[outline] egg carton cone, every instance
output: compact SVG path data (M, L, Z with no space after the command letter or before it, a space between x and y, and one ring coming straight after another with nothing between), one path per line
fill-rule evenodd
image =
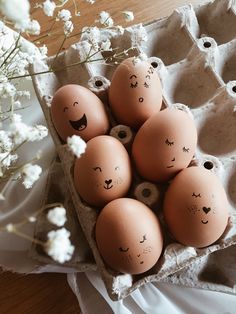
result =
M174 274L193 265L200 265L202 260L214 252L219 252L236 244L236 225L235 221L236 205L236 41L236 6L235 1L225 0L216 0L195 7L188 5L178 8L168 17L153 21L145 25L140 24L126 28L122 34L119 29L101 29L99 37L101 41L109 39L115 53L146 54L149 60L159 75L163 88L163 108L169 108L176 107L189 113L193 118L196 124L199 136L197 151L191 164L203 166L216 174L222 182L227 193L230 205L230 221L224 234L215 244L199 249L185 246L175 242L169 237L164 225L165 244L162 255L155 266L149 271L141 275L121 274L109 268L103 261L98 251L94 235L94 229L99 211L85 203L76 192L73 180L74 157L69 151L66 145L62 143L53 126L50 114L50 102L56 90L60 87L67 84L78 84L88 88L92 91L102 100L109 111L108 94L111 78L117 66L105 65L105 61L112 60L112 51L99 52L94 58L93 62L79 64L80 60L85 60L92 46L89 44L90 28L85 29L80 42L73 45L66 51L60 54L54 65L56 69L62 69L53 73L33 76L35 90L43 110L65 174L65 178L71 193L73 202L82 228L93 253L97 266L101 274L111 298L115 300L124 298L137 288L149 281L160 281L167 280ZM133 185L129 195L142 201L153 209L162 221L161 204L165 187L144 181L134 172ZM134 135L128 126L119 126L110 113L111 127L110 134L121 141L129 151ZM54 58L52 57L44 61L35 62L32 71L37 72L48 70ZM205 287L196 275L193 282L200 287ZM213 284L207 288L222 291L222 286ZM231 285L230 289L231 293L235 293L235 289ZM182 280L178 284L188 284ZM232 247L234 253L236 248Z
M96 265L90 248L78 220L68 186L65 183L64 173L62 169L60 160L57 157L52 164L49 171L45 193L45 197L42 203L42 207L51 204L58 204L44 210L37 215L37 220L35 224L34 237L38 240L45 242L47 241L47 234L53 230L57 230L64 227L70 232L70 240L75 249L71 259L63 264L63 265L55 261L49 256L45 252L41 246L33 242L29 255L36 260L51 266L64 267L70 268L77 272L82 272L90 270L96 270ZM48 220L47 215L50 209L51 209L57 206L63 206L66 210L66 217L67 219L63 227L57 227Z

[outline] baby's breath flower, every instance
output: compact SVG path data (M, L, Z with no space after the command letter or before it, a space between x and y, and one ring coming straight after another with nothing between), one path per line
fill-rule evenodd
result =
M125 11L121 12L123 13L125 20L125 21L129 22L134 20L134 15L132 11Z
M5 228L7 232L14 232L15 230L15 228L13 224L11 223L10 223L6 225Z
M67 221L66 214L66 209L63 207L56 207L52 209L47 213L47 218L49 222L59 227L62 227L65 223Z
M104 11L102 11L99 16L100 16L99 22L103 25L107 27L112 27L114 23L113 20L108 12Z
M44 46L39 47L39 50L41 55L43 59L47 57L48 49L46 45L42 45Z
M32 223L36 222L36 220L37 220L35 216L30 216L29 218L28 216L28 221Z
M136 28L132 34L131 38L133 46L134 47L140 46L143 45L144 42L147 42L148 38L147 33L145 29L142 25L138 25L138 27Z
M39 141L46 137L48 134L48 130L45 126L41 125L36 125L35 127L31 127L28 133L28 138L26 139L32 142L35 141Z
M94 4L96 0L86 0L87 3Z
M69 21L71 18L71 12L68 10L64 9L58 12L58 19L63 21L64 22Z
M72 137L68 137L67 140L67 144L69 148L77 158L81 158L79 157L85 152L86 148L86 143L80 136L74 135Z
M4 16L5 16L10 20L15 23L16 23L20 26L26 22L24 21L28 21L30 17L30 4L28 0L4 0L0 0L0 10Z
M46 0L45 2L44 0L43 7L43 11L45 14L45 15L49 16L53 16L54 11L56 7L56 6L55 2L50 0Z
M69 20L65 22L63 27L64 31L64 34L67 36L71 33L73 32L74 28L72 21Z
M7 152L3 153L0 153L0 165L5 167L8 168L13 162L17 160L18 156L15 154L10 154Z
M105 40L107 41L102 41L101 44L101 49L104 50L109 51L107 50L112 50L111 45L111 43L109 39Z
M33 184L38 180L42 171L42 169L41 167L37 165L33 165L29 163L24 166L21 172L21 173L23 180L23 184L26 189L32 188Z
M45 249L46 253L50 256L56 261L60 263L63 263L70 260L74 252L75 247L71 244L69 237L70 237L70 233L67 229L63 228L60 229L55 231L54 230L49 232L47 236L48 236L48 240L45 245Z

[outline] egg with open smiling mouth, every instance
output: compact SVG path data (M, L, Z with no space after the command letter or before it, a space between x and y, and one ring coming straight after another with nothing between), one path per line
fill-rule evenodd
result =
M104 106L100 99L96 95L86 88L75 84L70 84L62 87L57 90L53 98L50 110L51 110L51 115L52 121L57 132L61 139L66 142L67 138L76 135L80 136L86 142L92 138L97 136L106 134L109 128L109 120Z

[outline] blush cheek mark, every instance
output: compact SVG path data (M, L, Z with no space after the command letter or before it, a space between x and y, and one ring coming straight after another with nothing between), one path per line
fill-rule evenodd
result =
M96 187L99 188L101 185L102 187L102 182L101 184L98 180L96 183Z
M144 249L143 250L143 254L147 254L151 252L153 249L153 247L152 246L148 246Z

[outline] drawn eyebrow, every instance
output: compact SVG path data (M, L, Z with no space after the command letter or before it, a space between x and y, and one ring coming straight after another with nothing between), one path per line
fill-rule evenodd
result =
M131 75L130 78L131 80L133 77L136 78L138 77L135 75Z
M183 147L183 152L189 152L190 149L185 147Z
M200 193L196 195L193 191L192 197L193 196L197 198L198 197L200 197L201 199L201 194Z
M64 112L69 109L68 107L64 107L63 112Z
M130 249L128 248L124 249L121 247L120 246L119 251L124 252L126 252Z
M147 240L146 235L147 234L143 235L143 240L139 242L141 243L144 243L145 240Z
M146 78L150 79L151 78L150 75L146 75Z
M73 105L74 107L77 103L78 106L78 102L74 102Z
M149 88L150 84L149 86L145 81L144 86L144 87Z
M95 170L99 170L101 173L102 171L101 167L94 167L93 170L97 171Z

